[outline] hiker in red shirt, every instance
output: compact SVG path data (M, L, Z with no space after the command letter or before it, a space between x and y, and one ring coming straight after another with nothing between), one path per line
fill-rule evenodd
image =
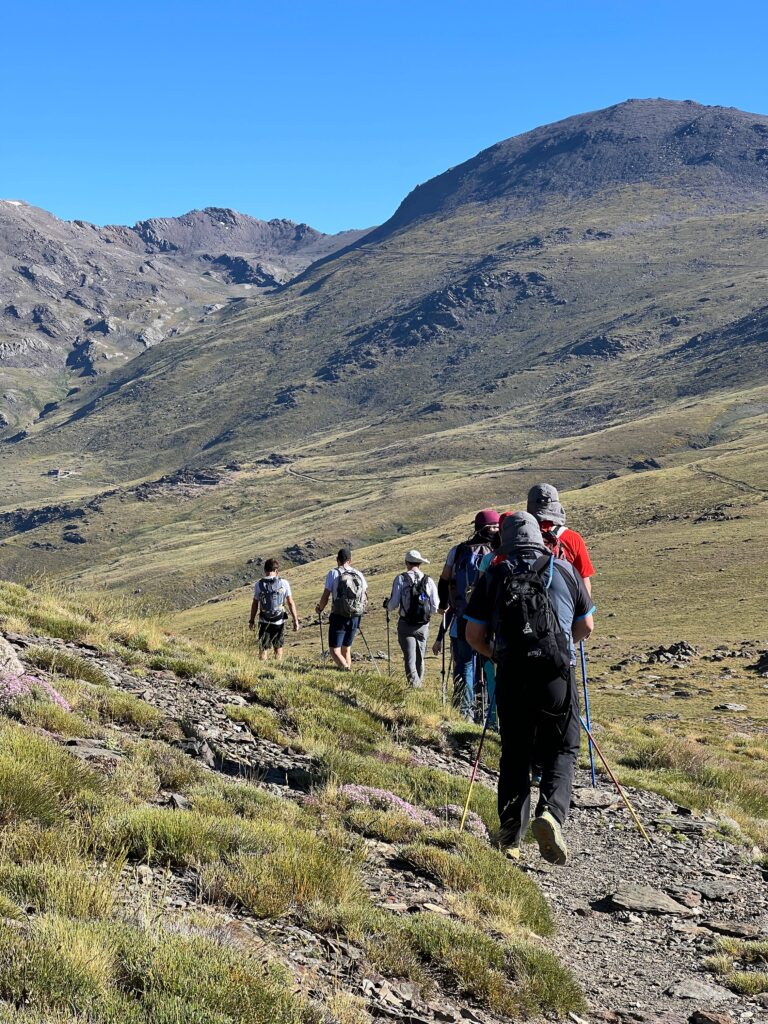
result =
M557 489L549 484L541 483L533 486L528 493L527 504L527 511L538 520L546 544L556 555L571 563L581 576L589 594L591 594L591 578L595 572L585 542L578 532L565 526L566 514L560 501Z

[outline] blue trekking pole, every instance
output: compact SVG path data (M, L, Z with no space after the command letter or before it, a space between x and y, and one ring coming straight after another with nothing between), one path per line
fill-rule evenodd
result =
M596 774L593 743L591 732L592 727L590 711L585 646L583 640L580 643L580 654L583 684L585 719L587 728L589 756L590 760L591 781L592 787L596 787Z

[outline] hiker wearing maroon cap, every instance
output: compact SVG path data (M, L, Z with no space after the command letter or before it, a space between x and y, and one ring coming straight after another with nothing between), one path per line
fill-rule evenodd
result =
M451 609L453 616L450 632L454 667L454 687L453 702L466 720L472 721L474 717L475 653L466 640L464 614L473 588L479 576L479 564L483 557L492 550L492 542L499 529L499 513L492 509L484 509L477 513L474 519L474 532L470 538L450 549L438 583L441 613Z
M585 542L578 532L565 526L566 514L560 501L557 489L552 485L545 483L533 485L528 494L527 503L527 511L536 518L539 523L544 541L555 556L571 563L582 578L587 590L591 595L591 578L595 572Z

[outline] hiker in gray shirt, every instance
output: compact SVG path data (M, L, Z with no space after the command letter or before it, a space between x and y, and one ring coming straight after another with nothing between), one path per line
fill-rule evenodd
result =
M384 601L384 606L389 612L399 609L398 628L398 641L404 656L405 671L408 682L413 688L421 688L425 672L425 655L429 630L429 618L438 611L439 600L436 583L421 571L420 565L430 563L416 549L410 549L405 556L406 571L395 577L390 597Z

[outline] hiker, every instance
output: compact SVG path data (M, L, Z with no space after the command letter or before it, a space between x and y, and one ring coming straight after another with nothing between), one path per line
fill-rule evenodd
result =
M483 659L483 674L488 702L487 723L489 728L497 730L497 711L495 699L495 667L492 659ZM491 550L478 562L478 575L482 576L493 564L497 564L504 560L504 556L500 554L499 549L501 542L501 529L506 518L514 514L511 510L499 514L499 531L491 539Z
M484 509L477 513L474 519L474 533L469 539L451 548L447 556L438 584L441 614L451 609L453 616L449 634L451 638L454 668L454 684L453 703L465 719L471 722L474 718L475 654L466 640L464 614L470 593L478 578L478 564L485 554L491 551L493 538L498 532L499 515L494 509Z
M567 847L561 831L569 810L574 769L580 743L579 699L574 667L576 660L574 644L592 634L594 605L578 572L568 561L557 559L547 546L535 517L520 511L504 520L500 550L506 560L490 567L474 589L467 610L466 640L481 655L496 662L496 698L500 723L501 753L498 793L499 843L506 856L517 861L530 817L531 768L534 746L543 771L532 830L544 859L555 864L567 863Z
M527 511L536 518L539 523L545 543L555 553L556 557L564 559L574 565L585 585L588 593L592 593L591 578L595 572L585 542L578 532L565 526L566 513L559 499L559 492L553 485L541 483L533 486L529 491L527 499Z
M348 548L341 548L337 555L337 567L329 571L325 579L324 591L316 607L316 612L320 615L330 599L332 601L329 622L328 643L332 658L339 669L343 671L351 671L351 646L360 625L360 618L367 606L367 583L362 573L351 566L352 554Z
M421 571L421 564L431 564L415 548L405 554L405 571L394 578L390 597L384 599L384 607L389 612L399 609L397 633L398 641L404 656L405 673L410 687L422 688L425 670L425 656L431 616L437 612L439 603L437 587L432 579Z
M272 647L276 660L282 660L283 655L286 615L285 609L286 605L292 617L294 633L300 629L298 617L289 582L279 576L279 561L271 557L264 564L265 575L255 583L249 621L249 629L254 630L257 612L259 616L258 642L260 650L260 660L267 660L269 649Z

